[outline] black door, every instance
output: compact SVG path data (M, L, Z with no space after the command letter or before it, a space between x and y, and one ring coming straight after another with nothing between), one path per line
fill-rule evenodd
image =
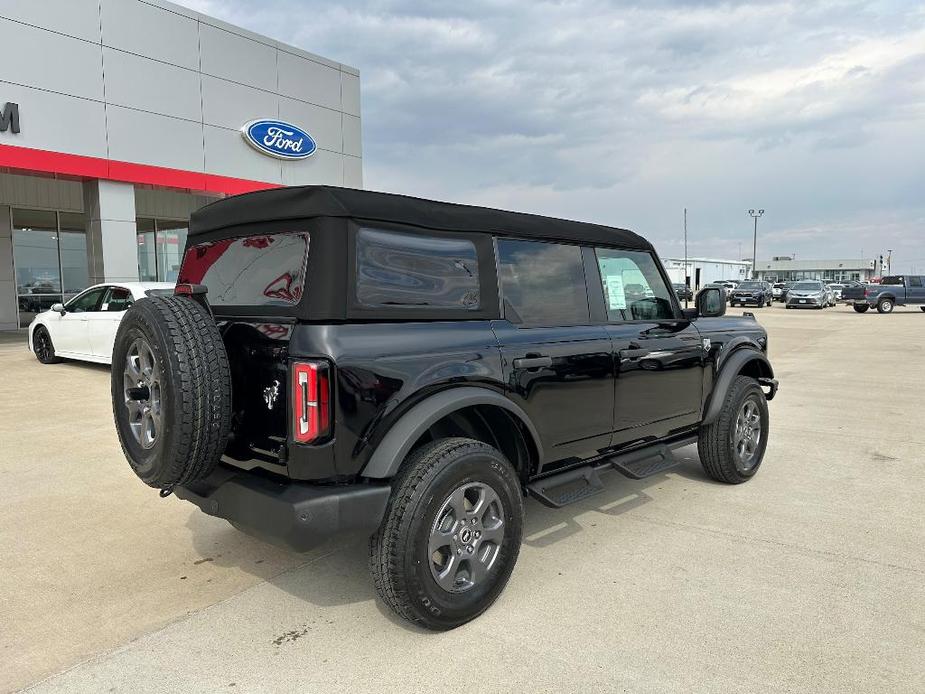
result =
M492 323L502 354L502 365L511 398L526 411L538 430L544 449L544 464L565 459L590 457L610 445L614 398L612 346L604 325L591 323L581 249L574 245L504 239L497 239L499 273L505 319Z
M606 318L606 329L612 341L615 367L613 445L620 446L654 437L662 437L691 427L699 423L704 373L704 342L695 325L682 317L676 301L656 258L647 252L597 248L595 252L599 274Z

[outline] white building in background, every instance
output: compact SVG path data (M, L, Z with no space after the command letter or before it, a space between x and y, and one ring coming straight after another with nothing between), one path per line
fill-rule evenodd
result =
M662 260L670 279L674 283L685 284L686 275L689 279L689 286L695 291L708 283L723 280L744 280L750 277L750 261L703 258L687 258L687 273L685 273L685 258L663 258Z

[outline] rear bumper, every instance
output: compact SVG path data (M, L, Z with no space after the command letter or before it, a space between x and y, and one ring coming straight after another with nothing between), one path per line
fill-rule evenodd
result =
M300 552L316 547L332 537L351 534L370 536L378 528L385 513L391 491L388 485L359 484L336 486L323 486L285 480L275 480L265 476L220 465L208 478L173 490L179 498L192 502L207 514L228 520L259 539Z

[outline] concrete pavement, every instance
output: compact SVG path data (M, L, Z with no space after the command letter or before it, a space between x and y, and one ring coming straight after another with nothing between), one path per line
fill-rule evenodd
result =
M34 684L32 691L100 691L395 692L466 687L481 691L916 692L925 690L925 481L920 452L925 444L925 317L918 309L860 316L844 306L824 311L786 311L778 306L754 311L770 333L771 358L783 386L771 409L771 439L763 468L754 480L737 488L713 483L704 476L692 448L684 465L665 475L634 482L613 473L605 493L557 512L528 502L527 539L511 582L495 606L475 622L445 634L424 633L392 617L375 599L362 542L323 548L309 555L292 555L252 540L174 498L162 501L131 474L112 431L106 368L73 364L44 367L17 346L0 345L0 543L5 550L0 569L0 691Z

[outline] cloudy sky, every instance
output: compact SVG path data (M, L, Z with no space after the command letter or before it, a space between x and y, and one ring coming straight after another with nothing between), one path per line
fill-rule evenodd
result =
M636 4L585 0L370 0L366 2L298 0L179 0L190 7L358 68L361 72L365 187L373 189L542 213L633 228L654 240L663 256L683 254L682 209L689 208L689 254L733 258L751 255L751 206L767 211L759 224L759 258L796 253L797 258L867 258L894 248L894 270L925 272L925 4L918 2L709 2L657 0Z

